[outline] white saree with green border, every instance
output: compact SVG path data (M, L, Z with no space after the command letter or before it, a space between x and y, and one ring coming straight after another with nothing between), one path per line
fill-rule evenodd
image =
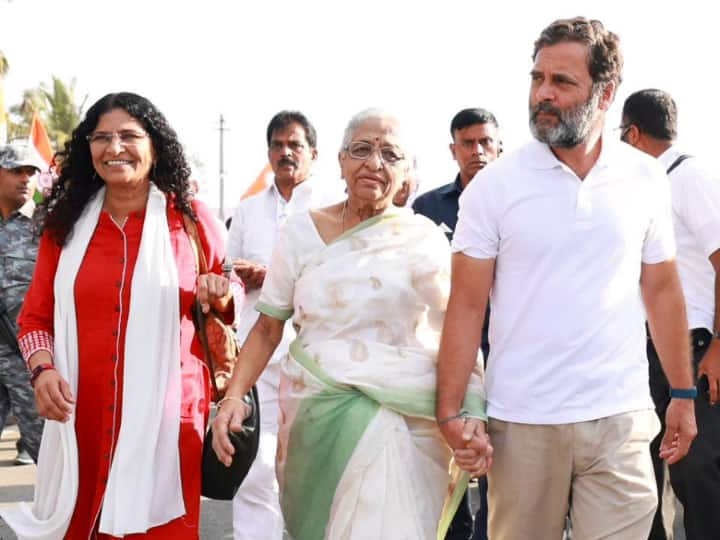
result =
M277 464L282 510L292 540L433 539L442 535L467 483L467 475L453 475L454 494L449 496L451 455L434 421L437 349L450 286L450 250L445 236L432 222L407 210L392 210L363 222L327 245L322 241L308 213L293 216L281 232L257 308L268 316L284 320L291 318L299 334L283 364L280 398L281 412ZM471 414L485 417L485 401L482 386L482 359L473 372L464 405Z

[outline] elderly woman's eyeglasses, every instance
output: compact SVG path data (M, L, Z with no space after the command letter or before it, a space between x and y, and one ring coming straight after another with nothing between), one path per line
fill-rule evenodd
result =
M369 143L361 141L357 141L349 144L345 148L351 158L363 161L367 160L377 150L383 163L390 165L394 165L404 160L405 156L401 154L397 148L390 146L385 146L377 148L373 145Z
M128 147L137 146L144 139L148 137L148 133L132 130L124 130L126 131L114 132L95 132L85 136L90 145L100 148L104 148L110 145L114 140L117 137L121 146Z

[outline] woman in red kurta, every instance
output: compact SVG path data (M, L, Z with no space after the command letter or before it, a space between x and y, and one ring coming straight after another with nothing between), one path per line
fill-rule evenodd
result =
M68 188L53 191L56 207L51 207L40 246L36 270L20 316L20 342L35 377L36 398L42 415L62 421L74 410L78 465L78 488L73 513L64 537L69 539L114 538L98 531L105 493L122 424L135 419L122 417L123 388L132 382L124 380L126 338L134 272L154 270L137 268L150 183L166 193L166 218L179 291L179 317L181 394L180 398L179 461L185 514L138 534L128 534L124 537L191 539L198 538L200 503L200 461L208 409L209 379L191 317L191 307L199 288L195 258L183 224L183 212L195 216L211 274L200 277L203 299L231 315L233 311L227 281L221 276L225 242L216 221L203 204L189 201L187 168L176 138L160 113L146 100L132 94L110 94L96 103L73 135L73 144L87 136L88 143L77 142L80 150L89 147L95 174L90 179L104 183L104 202L75 278L73 287L77 326L77 390L73 396L63 379L49 365L48 357L53 350L54 322L54 283L58 262L72 228L63 225L57 210L68 198ZM77 182L77 166L83 163L82 157L74 156L72 150L64 166L76 169L63 172L58 185L67 177ZM174 173L173 185L163 186L161 169L164 165ZM163 163L163 152L170 152L170 167ZM90 178L82 178L87 190Z

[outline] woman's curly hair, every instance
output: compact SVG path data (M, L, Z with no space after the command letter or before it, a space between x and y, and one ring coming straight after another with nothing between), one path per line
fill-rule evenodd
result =
M151 171L151 181L163 192L169 194L178 210L196 220L190 201L192 197L189 180L191 172L177 135L164 116L148 99L133 93L123 92L108 94L91 106L82 122L74 130L71 138L66 144L59 177L53 186L50 194L41 205L40 212L43 227L59 245L64 245L74 226L88 202L104 183L95 171L87 138L95 129L102 115L114 109L122 109L139 122L151 139L156 159Z

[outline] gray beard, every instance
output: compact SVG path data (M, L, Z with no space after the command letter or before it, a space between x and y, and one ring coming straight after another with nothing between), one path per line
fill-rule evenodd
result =
M601 95L600 89L594 86L591 94L587 101L569 110L562 111L545 102L541 103L534 107L529 106L529 124L532 135L539 141L557 148L573 148L586 141L593 126ZM549 112L557 115L559 122L553 127L539 126L536 122L536 117L539 112Z

